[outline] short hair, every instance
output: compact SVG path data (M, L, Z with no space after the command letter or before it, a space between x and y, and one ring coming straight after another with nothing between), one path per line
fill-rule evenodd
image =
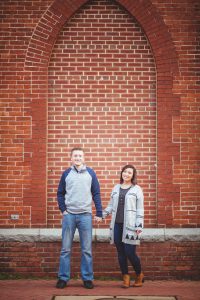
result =
M120 176L120 184L122 184L124 180L123 181L122 174L126 169L131 168L133 171L133 175L131 181L132 184L135 185L137 184L137 173L136 169L133 165L130 164L126 165L122 168Z
M73 148L72 148L71 152L71 157L73 153L75 151L82 151L84 154L84 152L83 148L79 147L75 147Z

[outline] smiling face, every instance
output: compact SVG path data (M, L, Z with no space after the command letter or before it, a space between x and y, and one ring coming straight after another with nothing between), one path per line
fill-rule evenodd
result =
M71 161L74 166L78 168L80 168L84 163L84 152L81 150L74 150L71 155Z
M133 177L133 173L134 173L132 168L126 168L122 173L122 177L124 185L125 184L129 184L133 183L131 181Z

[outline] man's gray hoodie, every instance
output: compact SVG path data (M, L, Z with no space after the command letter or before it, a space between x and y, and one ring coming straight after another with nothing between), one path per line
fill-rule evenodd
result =
M102 209L99 183L96 175L93 169L89 168L84 165L80 170L73 166L64 171L61 177L57 193L57 197L59 208L62 213L66 211L73 214L92 213L92 200L94 201L96 209L96 216L102 217Z

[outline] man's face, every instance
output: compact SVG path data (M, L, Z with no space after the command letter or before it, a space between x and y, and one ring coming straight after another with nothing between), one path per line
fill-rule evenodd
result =
M84 152L80 150L75 150L72 152L71 159L72 164L76 166L77 167L79 167L83 165L84 163Z

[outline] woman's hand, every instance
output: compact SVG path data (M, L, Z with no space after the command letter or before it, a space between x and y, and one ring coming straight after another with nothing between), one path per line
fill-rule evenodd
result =
M135 231L137 235L141 234L142 232L142 230L138 229Z

